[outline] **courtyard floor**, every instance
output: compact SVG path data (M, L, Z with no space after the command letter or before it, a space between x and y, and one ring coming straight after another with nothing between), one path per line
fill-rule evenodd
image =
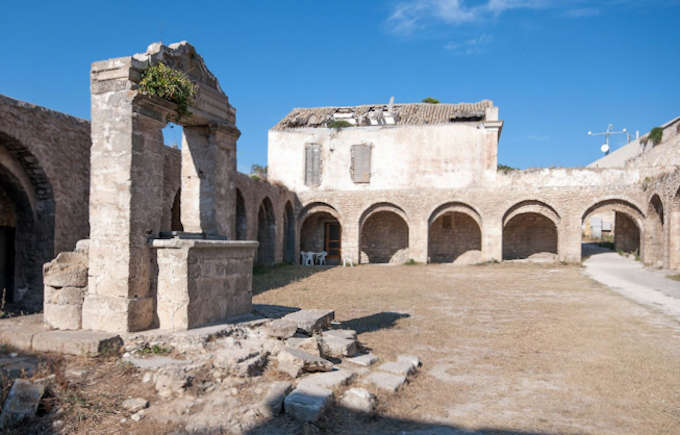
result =
M360 341L385 360L403 353L419 355L424 364L419 374L398 394L380 396L379 418L365 424L360 431L385 432L423 427L422 423L440 424L453 429L530 433L680 433L680 323L657 310L639 305L585 276L582 267L511 262L478 266L423 265L403 266L367 265L353 268L281 267L254 276L254 303L335 309L337 321L358 332ZM357 431L357 423L339 409L331 418L334 431Z

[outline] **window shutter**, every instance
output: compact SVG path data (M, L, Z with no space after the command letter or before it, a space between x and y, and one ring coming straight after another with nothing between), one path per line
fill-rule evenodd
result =
M370 183L371 161L371 145L361 144L363 145L353 145L351 149L351 173L353 182L358 183Z
M316 186L320 185L321 177L321 152L320 145L316 144L310 144L305 146L305 184L308 186Z

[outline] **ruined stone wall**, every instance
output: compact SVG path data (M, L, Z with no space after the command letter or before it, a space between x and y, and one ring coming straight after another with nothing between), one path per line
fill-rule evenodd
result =
M0 186L10 198L14 205L17 219L15 240L16 250L14 300L29 309L38 309L42 303L42 264L52 259L58 252L74 249L77 240L87 237L89 232L88 217L90 128L87 121L0 95Z
M302 207L323 206L337 214L342 228L343 255L357 261L360 256L359 242L362 216L378 204L387 204L403 211L409 228L408 257L421 262L428 261L428 247L429 223L435 214L448 210L465 212L469 215L478 215L481 228L481 260L502 259L504 225L510 221L510 217L523 213L539 213L554 221L557 229L557 254L561 260L575 262L581 259L581 246L582 225L585 218L594 213L616 209L630 213L643 233L646 204L646 195L639 182L639 175L636 171L575 169L535 170L504 175L499 174L493 186L476 186L463 189L401 189L363 192L345 191L308 191L299 194Z

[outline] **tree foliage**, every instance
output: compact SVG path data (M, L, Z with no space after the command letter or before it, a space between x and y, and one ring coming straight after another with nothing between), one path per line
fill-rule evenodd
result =
M423 104L424 103L434 104L438 104L441 102L437 99L432 97L427 97L422 99Z

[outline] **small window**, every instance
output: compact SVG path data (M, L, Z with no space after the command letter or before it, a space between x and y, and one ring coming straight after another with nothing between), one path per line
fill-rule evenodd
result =
M305 185L310 186L319 186L321 183L321 146L318 144L307 144L305 147Z
M371 163L371 145L362 144L360 145L353 145L351 148L351 165L350 169L352 181L356 183L370 183Z

